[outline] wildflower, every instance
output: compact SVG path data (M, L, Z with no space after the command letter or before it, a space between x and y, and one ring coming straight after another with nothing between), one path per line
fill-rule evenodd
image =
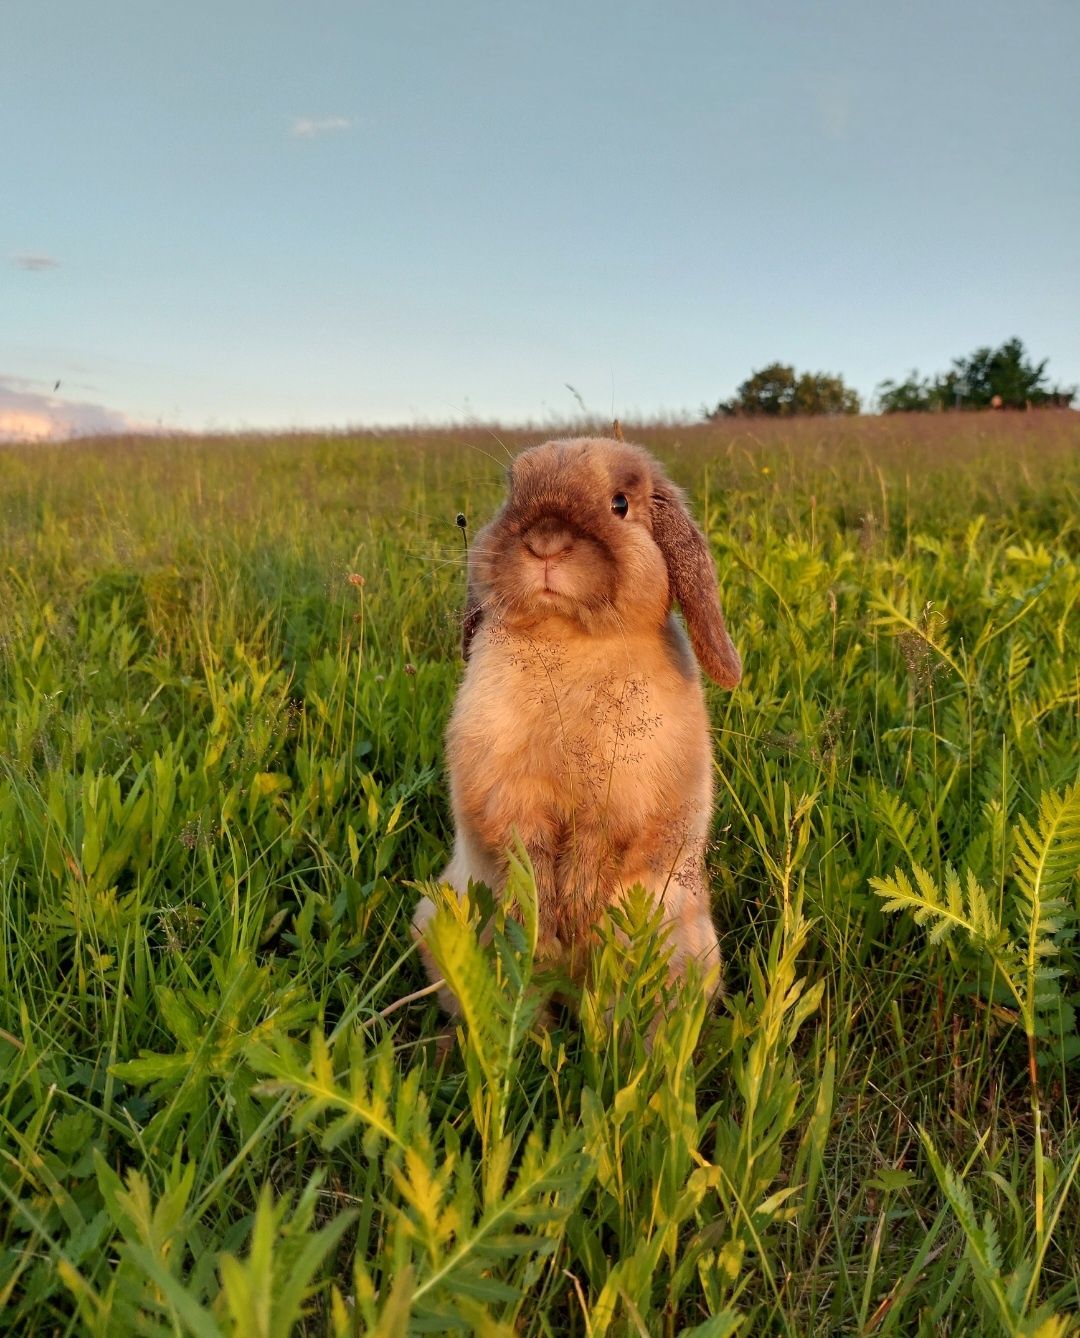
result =
M364 576L357 573L349 573L347 579L350 584L359 588L363 588L366 584L366 579Z

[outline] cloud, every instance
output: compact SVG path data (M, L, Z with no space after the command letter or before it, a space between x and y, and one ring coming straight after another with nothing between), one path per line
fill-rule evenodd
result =
M291 133L294 138L311 139L328 134L344 132L352 128L353 123L351 119L339 116L331 116L320 118L299 118L292 124Z
M18 267L26 271L39 272L58 267L60 262L52 256L38 253L17 253L11 257L11 262Z
M101 405L87 402L74 402L33 390L33 382L0 375L0 441L34 441L61 440L77 436L121 433L141 430L141 425L122 413Z

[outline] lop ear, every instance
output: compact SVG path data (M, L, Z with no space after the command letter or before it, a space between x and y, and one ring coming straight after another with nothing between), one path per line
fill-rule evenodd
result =
M723 619L714 566L706 540L689 515L680 490L661 477L657 482L652 495L653 538L665 558L671 591L681 608L698 661L710 678L722 687L734 688L740 680L742 669L740 657L729 636Z

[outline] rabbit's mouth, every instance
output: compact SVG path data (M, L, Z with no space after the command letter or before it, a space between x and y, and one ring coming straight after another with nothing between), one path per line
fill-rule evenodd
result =
M546 565L533 560L527 569L527 585L520 592L518 607L527 620L531 621L536 618L561 617L572 621L592 624L600 608L610 606L613 591L595 580L595 574L586 570L576 570L573 563Z
M524 544L522 556L526 588L529 595L542 605L556 605L564 602L573 603L587 597L596 583L596 572L589 569L575 550L569 547L550 553L538 553Z
M541 596L556 595L567 593L559 579L561 568L560 558L538 558L535 565L543 570L536 573L537 579L542 583L537 593Z

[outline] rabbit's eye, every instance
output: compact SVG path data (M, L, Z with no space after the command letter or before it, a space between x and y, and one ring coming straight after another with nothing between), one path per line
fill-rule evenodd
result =
M616 493L611 500L611 506L613 513L623 519L628 513L629 507L629 501L623 493Z

